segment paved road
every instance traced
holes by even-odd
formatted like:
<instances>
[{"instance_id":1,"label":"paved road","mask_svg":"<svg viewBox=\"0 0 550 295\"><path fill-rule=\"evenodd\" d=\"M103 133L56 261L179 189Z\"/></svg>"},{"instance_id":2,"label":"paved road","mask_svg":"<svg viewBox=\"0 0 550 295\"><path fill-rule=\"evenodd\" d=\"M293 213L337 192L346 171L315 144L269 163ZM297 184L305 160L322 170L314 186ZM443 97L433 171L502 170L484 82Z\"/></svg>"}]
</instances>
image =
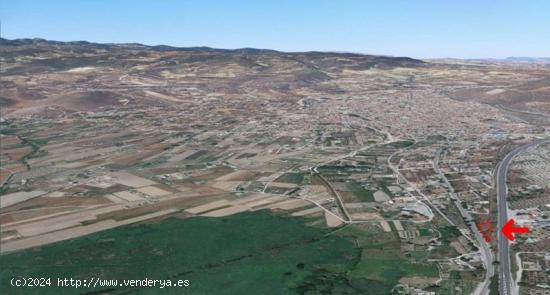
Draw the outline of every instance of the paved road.
<instances>
[{"instance_id":1,"label":"paved road","mask_svg":"<svg viewBox=\"0 0 550 295\"><path fill-rule=\"evenodd\" d=\"M450 195L455 205L466 222L470 227L470 229L476 239L478 244L480 247L479 251L486 271L484 281L481 282L472 294L479 295L484 295L489 293L490 279L494 276L493 255L489 245L484 239L477 228L470 213L462 207L461 201L455 192L454 188L442 172L439 166L439 161L441 156L442 148L440 148L436 153L433 163L434 170L445 183L450 192Z\"/></svg>"},{"instance_id":2,"label":"paved road","mask_svg":"<svg viewBox=\"0 0 550 295\"><path fill-rule=\"evenodd\" d=\"M499 294L502 295L517 294L518 291L512 280L510 261L510 251L509 242L500 232L501 227L506 223L508 218L507 213L507 186L506 181L508 168L514 157L516 156L528 148L538 145L545 142L550 142L550 139L544 139L518 147L508 153L500 163L497 169L496 177L497 193L498 221L498 227L499 231L498 238L498 244L500 268L499 279Z\"/></svg>"}]
</instances>

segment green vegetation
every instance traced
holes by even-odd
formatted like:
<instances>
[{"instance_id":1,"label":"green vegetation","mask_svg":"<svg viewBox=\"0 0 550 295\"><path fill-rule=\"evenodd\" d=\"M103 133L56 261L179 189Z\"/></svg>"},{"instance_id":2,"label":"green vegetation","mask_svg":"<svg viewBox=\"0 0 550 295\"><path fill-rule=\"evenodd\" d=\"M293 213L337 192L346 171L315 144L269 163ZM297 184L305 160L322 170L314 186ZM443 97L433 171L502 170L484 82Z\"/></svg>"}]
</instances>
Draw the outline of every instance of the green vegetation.
<instances>
[{"instance_id":1,"label":"green vegetation","mask_svg":"<svg viewBox=\"0 0 550 295\"><path fill-rule=\"evenodd\" d=\"M28 159L39 158L47 155L48 153L47 151L40 149L35 152L31 154L27 155L26 159Z\"/></svg>"},{"instance_id":2,"label":"green vegetation","mask_svg":"<svg viewBox=\"0 0 550 295\"><path fill-rule=\"evenodd\" d=\"M371 225L364 225L360 226L349 226L338 233L342 235L352 237L356 237L356 242L361 249L361 258L352 270L350 276L353 278L363 278L370 282L376 282L381 294L390 294L391 290L398 282L401 277L408 276L416 276L437 277L439 276L437 267L435 263L414 263L405 256L402 252L400 239L393 233L383 232L379 227Z\"/></svg>"},{"instance_id":3,"label":"green vegetation","mask_svg":"<svg viewBox=\"0 0 550 295\"><path fill-rule=\"evenodd\" d=\"M441 240L445 243L450 243L451 239L452 240L457 238L462 235L456 226L442 226L444 227L439 227L438 229L441 234Z\"/></svg>"},{"instance_id":4,"label":"green vegetation","mask_svg":"<svg viewBox=\"0 0 550 295\"><path fill-rule=\"evenodd\" d=\"M17 134L18 130L17 128L9 126L2 126L0 129L0 134L5 135L13 135Z\"/></svg>"},{"instance_id":5,"label":"green vegetation","mask_svg":"<svg viewBox=\"0 0 550 295\"><path fill-rule=\"evenodd\" d=\"M47 151L39 149L41 145L43 145L47 144L48 140L44 139L29 139L25 137L21 136L17 136L21 141L22 145L30 145L32 149L31 152L26 155L22 157L20 161L26 166L27 170L30 170L31 168L27 161L28 160L34 158L38 158L47 155Z\"/></svg>"},{"instance_id":6,"label":"green vegetation","mask_svg":"<svg viewBox=\"0 0 550 295\"><path fill-rule=\"evenodd\" d=\"M460 279L452 279L442 281L439 286L434 286L426 290L432 291L437 293L435 294L446 294L467 295L471 294L475 289L477 285L477 281L481 278L475 278L471 275L476 272L469 271L460 273ZM496 292L491 291L490 294L498 294L498 291ZM463 277L468 275L468 278ZM451 277L453 274L451 271Z\"/></svg>"},{"instance_id":7,"label":"green vegetation","mask_svg":"<svg viewBox=\"0 0 550 295\"><path fill-rule=\"evenodd\" d=\"M402 140L404 141L400 141L394 142L390 144L389 145L395 148L405 148L413 145L414 143L414 141L412 140Z\"/></svg>"},{"instance_id":8,"label":"green vegetation","mask_svg":"<svg viewBox=\"0 0 550 295\"><path fill-rule=\"evenodd\" d=\"M352 165L324 165L326 166L322 166L318 167L318 171L324 176L337 175L341 176L346 175L350 175L352 170L356 170L357 167L356 167Z\"/></svg>"},{"instance_id":9,"label":"green vegetation","mask_svg":"<svg viewBox=\"0 0 550 295\"><path fill-rule=\"evenodd\" d=\"M352 180L346 185L349 189L360 201L365 202L374 202L374 199L373 192L362 187L359 183L354 180Z\"/></svg>"},{"instance_id":10,"label":"green vegetation","mask_svg":"<svg viewBox=\"0 0 550 295\"><path fill-rule=\"evenodd\" d=\"M395 251L364 251L363 254L365 257L357 267L357 271L353 274L360 277L365 277L372 280L377 280L385 284L390 288L396 284L402 276L415 276L438 277L438 272L437 268L434 264L414 263L408 262L404 256L400 255L399 249L395 249Z\"/></svg>"},{"instance_id":11,"label":"green vegetation","mask_svg":"<svg viewBox=\"0 0 550 295\"><path fill-rule=\"evenodd\" d=\"M9 188L9 183L11 179L13 176L13 174L10 174L4 182L0 187L0 196L6 194L8 192Z\"/></svg>"},{"instance_id":12,"label":"green vegetation","mask_svg":"<svg viewBox=\"0 0 550 295\"><path fill-rule=\"evenodd\" d=\"M33 145L42 146L47 144L49 140L47 139L32 139L34 140L29 140L29 142Z\"/></svg>"},{"instance_id":13,"label":"green vegetation","mask_svg":"<svg viewBox=\"0 0 550 295\"><path fill-rule=\"evenodd\" d=\"M268 186L265 191L266 193L277 194L284 194L292 190L288 188L283 188L272 186ZM242 190L245 190L243 187Z\"/></svg>"},{"instance_id":14,"label":"green vegetation","mask_svg":"<svg viewBox=\"0 0 550 295\"><path fill-rule=\"evenodd\" d=\"M8 285L11 276L36 277L72 277L76 279L88 279L92 277L121 280L146 278L157 279L188 280L192 283L187 289L173 288L161 290L163 294L249 294L251 289L256 294L389 294L402 277L420 276L438 278L439 274L436 262L429 262L426 257L431 251L416 247L408 252L403 250L404 243L395 232L385 232L376 224L349 225L333 231L325 228L306 226L312 220L274 215L264 211L244 213L222 218L193 217L188 219L168 218L157 222L126 226L82 237L16 253L0 256L0 284ZM442 294L461 287L461 295L475 287L475 274L452 272L451 278L429 288ZM139 294L159 294L159 288L145 288L118 287L114 289L97 287L78 290L82 293ZM71 288L27 288L9 289L10 294L71 294L76 292ZM452 226L439 229L445 240L457 237L457 229ZM422 228L423 234L431 234L428 229Z\"/></svg>"},{"instance_id":15,"label":"green vegetation","mask_svg":"<svg viewBox=\"0 0 550 295\"><path fill-rule=\"evenodd\" d=\"M444 226L437 228L441 235L440 240L442 244L432 250L429 255L429 258L436 259L442 259L448 257L454 257L460 255L450 244L452 241L457 239L461 234L457 227L453 226Z\"/></svg>"},{"instance_id":16,"label":"green vegetation","mask_svg":"<svg viewBox=\"0 0 550 295\"><path fill-rule=\"evenodd\" d=\"M358 286L351 284L346 272L356 260L359 253L350 240L338 235L326 235L328 230L304 226L305 219L275 216L264 212L237 214L226 218L193 218L184 220L175 218L166 219L157 223L127 226L0 257L1 271L0 283L8 287L11 276L50 277L72 277L76 279L95 277L120 280L138 278L169 279L189 279L192 285L185 289L176 288L163 290L162 294L245 294L252 290L257 294L303 293L311 291L314 295L321 291L331 293L337 290L346 290L350 293L361 294L369 284L358 279ZM8 294L74 294L75 288L14 288L9 290ZM159 289L137 288L118 288L113 291L97 288L78 291L83 293L101 291L113 294L157 294Z\"/></svg>"},{"instance_id":17,"label":"green vegetation","mask_svg":"<svg viewBox=\"0 0 550 295\"><path fill-rule=\"evenodd\" d=\"M429 236L433 236L433 234L431 230L427 228L418 228L420 236L424 237Z\"/></svg>"},{"instance_id":18,"label":"green vegetation","mask_svg":"<svg viewBox=\"0 0 550 295\"><path fill-rule=\"evenodd\" d=\"M276 180L276 182L280 182L297 184L301 184L304 179L304 174L301 172L289 172L284 174Z\"/></svg>"}]
</instances>

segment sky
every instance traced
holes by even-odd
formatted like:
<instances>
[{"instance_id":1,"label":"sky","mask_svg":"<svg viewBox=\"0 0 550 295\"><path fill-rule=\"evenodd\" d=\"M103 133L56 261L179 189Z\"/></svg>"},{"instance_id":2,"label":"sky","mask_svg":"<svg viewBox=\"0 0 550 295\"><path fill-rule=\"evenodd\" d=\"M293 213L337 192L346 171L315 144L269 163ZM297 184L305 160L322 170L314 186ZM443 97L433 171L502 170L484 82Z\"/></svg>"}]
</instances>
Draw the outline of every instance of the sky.
<instances>
[{"instance_id":1,"label":"sky","mask_svg":"<svg viewBox=\"0 0 550 295\"><path fill-rule=\"evenodd\" d=\"M149 45L161 44L184 47L195 46L208 46L218 48L241 48L246 47L270 49L285 51L340 51L421 58L502 58L513 56L550 57L550 0L520 0L516 1L494 0L412 0L408 1L386 0L335 0L331 1L291 0L229 0L221 1L197 0L193 1L181 0L108 0L0 0L0 19L2 23L2 37L7 39L24 38L41 38L60 41L74 41L81 40L104 43L141 43Z\"/></svg>"}]
</instances>

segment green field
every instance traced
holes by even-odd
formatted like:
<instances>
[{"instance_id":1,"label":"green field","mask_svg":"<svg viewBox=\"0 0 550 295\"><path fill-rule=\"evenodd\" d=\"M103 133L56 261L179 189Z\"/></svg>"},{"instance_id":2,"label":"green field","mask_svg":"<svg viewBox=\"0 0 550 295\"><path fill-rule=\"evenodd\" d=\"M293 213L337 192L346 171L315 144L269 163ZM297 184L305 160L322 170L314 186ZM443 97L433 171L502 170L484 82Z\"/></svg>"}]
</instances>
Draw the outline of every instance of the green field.
<instances>
[{"instance_id":1,"label":"green field","mask_svg":"<svg viewBox=\"0 0 550 295\"><path fill-rule=\"evenodd\" d=\"M297 294L312 291L315 295L322 290L330 293L334 290L346 290L360 295L360 286L351 286L346 277L346 272L360 253L349 239L336 235L326 235L328 230L304 226L305 219L283 217L261 212L240 214L225 218L196 218L184 219L172 218L156 223L127 226L0 257L2 288L7 288L11 276L36 277L71 277L77 279L96 277L111 279L185 279L190 280L191 286L185 289L122 288L111 290L109 294L182 294ZM103 289L65 289L47 288L38 289L20 288L10 288L2 294L70 294L109 290Z\"/></svg>"},{"instance_id":2,"label":"green field","mask_svg":"<svg viewBox=\"0 0 550 295\"><path fill-rule=\"evenodd\" d=\"M374 199L373 192L362 187L359 183L354 180L351 180L347 185L348 189L362 202L372 202L376 201Z\"/></svg>"},{"instance_id":3,"label":"green field","mask_svg":"<svg viewBox=\"0 0 550 295\"><path fill-rule=\"evenodd\" d=\"M350 226L338 233L344 236L355 237L357 243L362 250L361 258L351 271L350 278L360 278L365 279L371 282L377 282L380 294L390 294L391 290L398 282L401 277L412 276L439 277L437 266L433 263L414 263L402 253L401 246L401 242L394 232L387 233L382 232L380 228L373 226Z\"/></svg>"},{"instance_id":4,"label":"green field","mask_svg":"<svg viewBox=\"0 0 550 295\"><path fill-rule=\"evenodd\" d=\"M410 146L414 144L414 141L412 140L403 140L401 141L394 142L388 145L395 148L405 148Z\"/></svg>"},{"instance_id":5,"label":"green field","mask_svg":"<svg viewBox=\"0 0 550 295\"><path fill-rule=\"evenodd\" d=\"M289 172L284 174L277 179L276 178L276 182L290 183L297 184L301 184L304 179L304 174L301 172Z\"/></svg>"}]
</instances>

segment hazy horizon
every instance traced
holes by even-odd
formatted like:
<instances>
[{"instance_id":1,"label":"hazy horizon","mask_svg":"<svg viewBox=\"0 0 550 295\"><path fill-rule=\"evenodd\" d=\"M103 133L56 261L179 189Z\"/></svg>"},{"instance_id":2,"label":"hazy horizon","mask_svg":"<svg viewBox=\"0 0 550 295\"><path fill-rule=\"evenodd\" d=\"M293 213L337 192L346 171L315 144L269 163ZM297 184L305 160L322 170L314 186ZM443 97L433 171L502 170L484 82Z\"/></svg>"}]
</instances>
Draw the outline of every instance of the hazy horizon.
<instances>
[{"instance_id":1,"label":"hazy horizon","mask_svg":"<svg viewBox=\"0 0 550 295\"><path fill-rule=\"evenodd\" d=\"M0 6L0 18L2 22L2 37L7 39L36 38L59 41L87 41L97 43L139 43L147 45L165 45L177 47L207 47L228 49L247 48L269 49L287 52L322 51L410 57L423 59L438 58L479 59L517 57L550 57L550 22L544 12L550 10L550 1L503 1L499 3L488 1L463 1L459 3L388 1L379 3L372 1L344 1L340 2L318 1L264 1L252 3L240 1L164 1L160 2L134 1L59 1L46 3L33 0L18 1L1 1Z\"/></svg>"},{"instance_id":2,"label":"hazy horizon","mask_svg":"<svg viewBox=\"0 0 550 295\"><path fill-rule=\"evenodd\" d=\"M150 47L161 46L167 46L175 48L199 48L203 47L218 50L229 50L250 49L272 51L287 53L301 53L314 52L337 53L343 53L378 56L397 57L404 57L424 60L437 59L447 59L470 60L489 60L493 59L497 60L514 59L514 58L519 59L523 58L530 59L548 59L550 56L508 56L499 58L487 57L482 57L478 58L474 57L470 58L444 57L427 57L419 58L407 56L391 55L381 53L359 52L335 50L318 50L296 51L286 51L269 48L243 47L228 48L214 47L202 45L188 46L179 46L168 44L146 44L138 42L126 42L122 43L118 42L97 42L86 40L56 40L39 37L23 37L11 39L6 38L0 37L7 40L12 40L37 39L54 42L87 42L93 44L119 45L130 44L141 45Z\"/></svg>"}]
</instances>

